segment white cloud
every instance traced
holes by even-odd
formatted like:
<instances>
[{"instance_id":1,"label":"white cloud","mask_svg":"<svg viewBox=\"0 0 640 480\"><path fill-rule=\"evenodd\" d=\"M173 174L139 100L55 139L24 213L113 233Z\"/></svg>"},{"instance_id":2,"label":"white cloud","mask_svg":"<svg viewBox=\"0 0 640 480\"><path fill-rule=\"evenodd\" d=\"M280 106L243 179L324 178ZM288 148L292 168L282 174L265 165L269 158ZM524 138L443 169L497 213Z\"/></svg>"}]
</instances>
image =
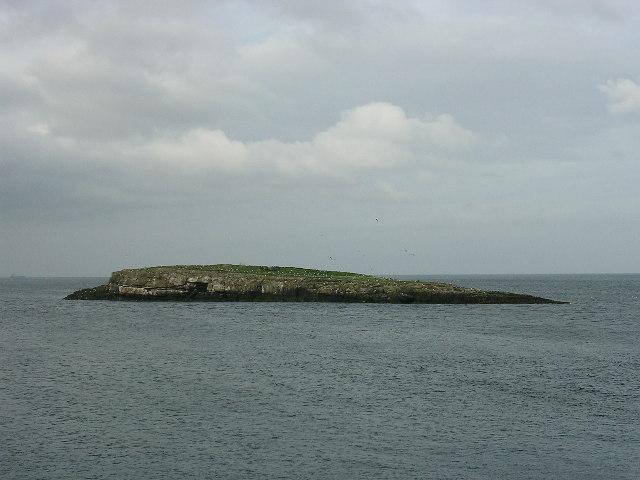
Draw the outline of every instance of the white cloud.
<instances>
[{"instance_id":1,"label":"white cloud","mask_svg":"<svg viewBox=\"0 0 640 480\"><path fill-rule=\"evenodd\" d=\"M422 120L415 118L408 118L402 109L389 103L373 103L345 111L340 121L334 126L316 136L312 143L313 150L325 165L333 165L337 168L360 169L376 169L397 167L414 160L424 159L442 150L454 150L467 147L479 139L478 135L461 127L449 115L443 115L431 120Z\"/></svg>"},{"instance_id":2,"label":"white cloud","mask_svg":"<svg viewBox=\"0 0 640 480\"><path fill-rule=\"evenodd\" d=\"M131 161L142 162L151 167L161 167L172 176L176 175L181 176L184 172L188 175L205 173L209 171L217 171L233 173L239 173L246 172L249 160L247 147L240 142L229 139L223 131L197 128L176 139L166 138L154 139L141 145L127 146L121 149L123 157Z\"/></svg>"},{"instance_id":3,"label":"white cloud","mask_svg":"<svg viewBox=\"0 0 640 480\"><path fill-rule=\"evenodd\" d=\"M461 126L449 115L420 118L408 117L402 108L389 103L377 102L346 110L335 124L314 135L307 141L285 141L274 139L251 141L236 141L219 129L193 128L180 135L160 131L153 138L87 139L62 136L44 123L25 124L20 133L25 145L31 145L18 160L4 159L5 168L15 172L24 172L19 180L20 188L5 188L6 204L22 205L21 215L25 215L24 208L32 208L43 214L50 209L52 218L58 215L57 205L62 205L66 217L79 205L104 211L143 208L153 205L181 204L213 205L265 196L282 199L295 190L314 191L337 198L373 198L395 202L409 199L418 175L413 174L436 169L440 175L443 170L464 158L470 145L482 143L479 135ZM27 191L44 191L48 193L25 202L24 197Z\"/></svg>"},{"instance_id":4,"label":"white cloud","mask_svg":"<svg viewBox=\"0 0 640 480\"><path fill-rule=\"evenodd\" d=\"M609 98L612 103L608 109L610 113L615 115L640 112L640 84L628 79L619 79L615 80L610 80L605 84L600 86L600 90L604 92Z\"/></svg>"},{"instance_id":5,"label":"white cloud","mask_svg":"<svg viewBox=\"0 0 640 480\"><path fill-rule=\"evenodd\" d=\"M320 176L334 177L359 172L391 170L432 159L440 153L465 149L480 140L480 136L460 126L448 114L425 120L408 118L401 108L391 104L379 102L350 109L342 113L340 121L333 126L315 135L309 142L285 142L273 139L245 143L229 139L223 131L197 128L177 138L165 137L155 139L141 145L127 146L120 149L123 156L150 165L162 166L165 171L172 171L172 175L179 175L183 172L245 174L260 172L260 175L309 177Z\"/></svg>"}]
</instances>

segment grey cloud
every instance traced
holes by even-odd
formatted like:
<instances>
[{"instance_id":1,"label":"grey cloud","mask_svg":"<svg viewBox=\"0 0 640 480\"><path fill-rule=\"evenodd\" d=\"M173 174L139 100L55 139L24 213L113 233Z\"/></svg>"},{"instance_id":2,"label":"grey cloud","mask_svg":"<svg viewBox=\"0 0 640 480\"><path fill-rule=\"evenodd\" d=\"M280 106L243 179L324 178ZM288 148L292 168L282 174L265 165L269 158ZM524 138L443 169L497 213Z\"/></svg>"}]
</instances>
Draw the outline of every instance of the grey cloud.
<instances>
[{"instance_id":1,"label":"grey cloud","mask_svg":"<svg viewBox=\"0 0 640 480\"><path fill-rule=\"evenodd\" d=\"M189 239L207 251L210 237L220 255L275 264L308 259L321 267L329 247L353 262L342 267L362 269L355 246L376 260L375 270L393 272L396 264L406 271L484 271L494 262L494 271L587 270L604 267L591 261L606 239L596 234L606 223L620 252L636 238L640 199L631 179L637 178L637 23L640 7L632 1L542 2L513 1L408 2L188 1L70 1L62 3L27 0L1 4L0 141L0 215L12 265L0 264L0 275L38 266L30 256L37 245L43 265L47 258L67 259L71 273L98 273L92 249L78 232L104 245L100 269L119 261L119 249L109 246L127 230L128 250L137 262L181 263L182 231L196 232ZM408 266L387 250L400 242L410 251L438 251L438 258ZM639 257L610 255L611 268L627 260L632 270L640 268ZM553 252L552 232L564 235L557 243L572 251ZM116 226L112 230L99 220L109 218ZM491 245L505 249L504 261ZM74 257L84 255L86 271ZM555 262L539 262L548 253Z\"/></svg>"}]
</instances>

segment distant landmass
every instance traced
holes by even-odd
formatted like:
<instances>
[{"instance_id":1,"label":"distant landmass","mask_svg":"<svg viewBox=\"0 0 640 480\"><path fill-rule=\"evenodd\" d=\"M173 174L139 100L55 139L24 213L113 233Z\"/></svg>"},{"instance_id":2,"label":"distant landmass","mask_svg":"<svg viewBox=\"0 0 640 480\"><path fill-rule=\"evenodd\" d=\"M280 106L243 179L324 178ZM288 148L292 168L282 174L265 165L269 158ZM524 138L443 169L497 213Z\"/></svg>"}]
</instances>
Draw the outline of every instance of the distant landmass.
<instances>
[{"instance_id":1,"label":"distant landmass","mask_svg":"<svg viewBox=\"0 0 640 480\"><path fill-rule=\"evenodd\" d=\"M407 281L355 273L290 267L219 264L220 265L166 266L122 270L113 272L107 284L77 291L64 298L71 300L164 301L243 301L266 302L338 302L361 303L430 304L549 304L567 303L524 294L481 290L437 282Z\"/></svg>"}]
</instances>

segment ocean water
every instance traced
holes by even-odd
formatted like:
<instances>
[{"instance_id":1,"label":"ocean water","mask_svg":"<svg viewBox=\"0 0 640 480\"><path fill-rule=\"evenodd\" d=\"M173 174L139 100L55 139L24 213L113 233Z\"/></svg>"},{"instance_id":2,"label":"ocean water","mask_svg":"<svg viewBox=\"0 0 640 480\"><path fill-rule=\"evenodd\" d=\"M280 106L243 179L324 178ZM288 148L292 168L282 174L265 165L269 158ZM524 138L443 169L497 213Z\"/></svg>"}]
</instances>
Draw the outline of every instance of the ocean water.
<instances>
[{"instance_id":1,"label":"ocean water","mask_svg":"<svg viewBox=\"0 0 640 480\"><path fill-rule=\"evenodd\" d=\"M478 276L436 277L441 280L473 287L521 292L572 302L568 305L407 305L231 303L147 303L64 301L62 297L75 289L101 284L105 279L0 279L0 479L413 479L640 479L640 275L550 276Z\"/></svg>"}]
</instances>

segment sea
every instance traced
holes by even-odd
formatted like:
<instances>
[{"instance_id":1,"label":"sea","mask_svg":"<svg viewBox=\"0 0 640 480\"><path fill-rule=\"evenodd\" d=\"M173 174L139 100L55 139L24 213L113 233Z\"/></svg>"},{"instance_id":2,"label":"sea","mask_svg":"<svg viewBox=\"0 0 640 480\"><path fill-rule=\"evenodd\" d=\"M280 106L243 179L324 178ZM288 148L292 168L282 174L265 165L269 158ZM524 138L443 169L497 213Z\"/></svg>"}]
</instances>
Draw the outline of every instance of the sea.
<instances>
[{"instance_id":1,"label":"sea","mask_svg":"<svg viewBox=\"0 0 640 480\"><path fill-rule=\"evenodd\" d=\"M71 291L104 283L104 278L16 278L0 280L0 479L630 479L640 479L640 274L622 275L413 276L405 278L443 281L476 288L524 293L571 302L563 305L390 305L310 303L152 303L62 300Z\"/></svg>"}]
</instances>

